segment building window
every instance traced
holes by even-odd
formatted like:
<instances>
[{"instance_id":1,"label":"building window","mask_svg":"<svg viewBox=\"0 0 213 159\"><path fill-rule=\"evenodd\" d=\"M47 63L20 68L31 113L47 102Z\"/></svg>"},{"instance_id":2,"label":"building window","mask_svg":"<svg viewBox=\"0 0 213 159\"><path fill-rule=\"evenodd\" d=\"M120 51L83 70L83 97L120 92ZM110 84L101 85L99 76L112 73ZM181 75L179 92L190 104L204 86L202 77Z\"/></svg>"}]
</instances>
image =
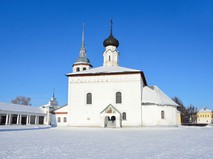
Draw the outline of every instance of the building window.
<instances>
[{"instance_id":1,"label":"building window","mask_svg":"<svg viewBox=\"0 0 213 159\"><path fill-rule=\"evenodd\" d=\"M66 123L67 122L67 118L65 116L64 118L64 122Z\"/></svg>"},{"instance_id":2,"label":"building window","mask_svg":"<svg viewBox=\"0 0 213 159\"><path fill-rule=\"evenodd\" d=\"M86 67L84 67L83 70L86 70Z\"/></svg>"},{"instance_id":3,"label":"building window","mask_svg":"<svg viewBox=\"0 0 213 159\"><path fill-rule=\"evenodd\" d=\"M163 111L161 111L161 119L165 119L165 112Z\"/></svg>"},{"instance_id":4,"label":"building window","mask_svg":"<svg viewBox=\"0 0 213 159\"><path fill-rule=\"evenodd\" d=\"M126 112L123 112L122 115L122 119L125 120L126 120Z\"/></svg>"},{"instance_id":5,"label":"building window","mask_svg":"<svg viewBox=\"0 0 213 159\"><path fill-rule=\"evenodd\" d=\"M80 70L80 68L78 66L76 69L76 72L79 72Z\"/></svg>"},{"instance_id":6,"label":"building window","mask_svg":"<svg viewBox=\"0 0 213 159\"><path fill-rule=\"evenodd\" d=\"M91 93L87 93L86 98L86 104L92 104L92 94Z\"/></svg>"},{"instance_id":7,"label":"building window","mask_svg":"<svg viewBox=\"0 0 213 159\"><path fill-rule=\"evenodd\" d=\"M116 103L122 103L122 96L121 92L117 92L116 95Z\"/></svg>"},{"instance_id":8,"label":"building window","mask_svg":"<svg viewBox=\"0 0 213 159\"><path fill-rule=\"evenodd\" d=\"M61 121L61 118L59 116L58 118L58 123L62 122Z\"/></svg>"},{"instance_id":9,"label":"building window","mask_svg":"<svg viewBox=\"0 0 213 159\"><path fill-rule=\"evenodd\" d=\"M111 56L109 56L109 61L111 61Z\"/></svg>"}]
</instances>

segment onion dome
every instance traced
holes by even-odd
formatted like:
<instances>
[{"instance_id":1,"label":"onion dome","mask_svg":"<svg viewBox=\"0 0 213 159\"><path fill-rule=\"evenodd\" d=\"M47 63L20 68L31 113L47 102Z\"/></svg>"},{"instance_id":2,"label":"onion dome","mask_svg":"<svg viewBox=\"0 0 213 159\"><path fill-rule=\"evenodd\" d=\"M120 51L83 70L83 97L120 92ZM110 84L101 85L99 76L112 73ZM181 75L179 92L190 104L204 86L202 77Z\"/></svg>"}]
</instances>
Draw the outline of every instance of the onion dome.
<instances>
[{"instance_id":1,"label":"onion dome","mask_svg":"<svg viewBox=\"0 0 213 159\"><path fill-rule=\"evenodd\" d=\"M115 38L113 37L112 32L112 20L111 18L111 23L110 36L106 39L104 40L103 45L106 47L110 45L117 47L119 46L119 41Z\"/></svg>"},{"instance_id":2,"label":"onion dome","mask_svg":"<svg viewBox=\"0 0 213 159\"><path fill-rule=\"evenodd\" d=\"M115 38L113 37L112 32L108 38L104 40L103 45L106 47L110 45L117 47L119 46L119 41Z\"/></svg>"}]
</instances>

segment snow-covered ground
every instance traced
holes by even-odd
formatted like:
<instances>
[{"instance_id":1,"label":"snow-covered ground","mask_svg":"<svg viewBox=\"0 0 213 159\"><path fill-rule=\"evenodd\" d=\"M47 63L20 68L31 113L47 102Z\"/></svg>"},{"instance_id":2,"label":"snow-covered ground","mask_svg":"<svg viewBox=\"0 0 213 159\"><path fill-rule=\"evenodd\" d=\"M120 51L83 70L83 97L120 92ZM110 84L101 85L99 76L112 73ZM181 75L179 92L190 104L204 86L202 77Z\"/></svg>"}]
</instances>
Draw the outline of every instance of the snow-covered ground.
<instances>
[{"instance_id":1,"label":"snow-covered ground","mask_svg":"<svg viewBox=\"0 0 213 159\"><path fill-rule=\"evenodd\" d=\"M199 158L206 159L213 159L213 127L179 127L177 128L122 128L120 129L114 128L109 129L105 128L61 128L39 129L35 129L14 131L8 130L0 131L0 158L5 159L9 158L14 159L38 159L48 159L46 158L61 159L67 158L72 159L115 159L191 159L195 159Z\"/></svg>"}]
</instances>

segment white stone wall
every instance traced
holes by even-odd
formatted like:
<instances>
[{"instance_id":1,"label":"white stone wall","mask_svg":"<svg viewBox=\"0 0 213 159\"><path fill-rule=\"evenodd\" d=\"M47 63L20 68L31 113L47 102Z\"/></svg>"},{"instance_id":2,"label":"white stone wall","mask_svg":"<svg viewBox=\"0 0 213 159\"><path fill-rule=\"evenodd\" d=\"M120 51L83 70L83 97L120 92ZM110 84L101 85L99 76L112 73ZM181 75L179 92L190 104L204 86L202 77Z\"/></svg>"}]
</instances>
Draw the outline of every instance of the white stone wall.
<instances>
[{"instance_id":1,"label":"white stone wall","mask_svg":"<svg viewBox=\"0 0 213 159\"><path fill-rule=\"evenodd\" d=\"M138 72L138 74L120 75L113 75L91 76L69 77L68 100L68 104L69 110L68 109L69 117L69 125L74 126L103 126L101 115L100 113L110 104L111 104L122 113L123 112L127 112L127 120L123 122L123 126L141 126L141 101L142 87L143 83L142 82L141 76ZM115 104L116 96L115 96L116 92L122 92L122 104ZM92 104L86 104L86 93L92 93Z\"/></svg>"},{"instance_id":2,"label":"white stone wall","mask_svg":"<svg viewBox=\"0 0 213 159\"><path fill-rule=\"evenodd\" d=\"M142 105L142 122L143 126L176 126L178 125L177 120L177 108L173 106L168 106L150 105ZM161 111L164 111L165 115L165 118L163 119L161 119Z\"/></svg>"},{"instance_id":3,"label":"white stone wall","mask_svg":"<svg viewBox=\"0 0 213 159\"><path fill-rule=\"evenodd\" d=\"M66 107L63 107L55 111L55 114L52 114L51 117L51 125L54 126L67 126L68 124L68 114L67 114L63 114L67 112L68 113L68 106L64 106ZM59 122L58 123L58 119L60 116L61 121ZM66 118L66 122L64 122L64 118Z\"/></svg>"},{"instance_id":4,"label":"white stone wall","mask_svg":"<svg viewBox=\"0 0 213 159\"><path fill-rule=\"evenodd\" d=\"M73 66L73 71L74 73L78 71L76 71L78 67L80 71L77 72L84 71L84 69L86 70L90 69L90 66L86 64L79 65L81 64L77 64Z\"/></svg>"},{"instance_id":5,"label":"white stone wall","mask_svg":"<svg viewBox=\"0 0 213 159\"><path fill-rule=\"evenodd\" d=\"M108 46L107 45L106 49L103 54L104 59L103 66L118 66L118 58L119 54L118 51L117 51L115 46L110 46L112 45Z\"/></svg>"}]
</instances>

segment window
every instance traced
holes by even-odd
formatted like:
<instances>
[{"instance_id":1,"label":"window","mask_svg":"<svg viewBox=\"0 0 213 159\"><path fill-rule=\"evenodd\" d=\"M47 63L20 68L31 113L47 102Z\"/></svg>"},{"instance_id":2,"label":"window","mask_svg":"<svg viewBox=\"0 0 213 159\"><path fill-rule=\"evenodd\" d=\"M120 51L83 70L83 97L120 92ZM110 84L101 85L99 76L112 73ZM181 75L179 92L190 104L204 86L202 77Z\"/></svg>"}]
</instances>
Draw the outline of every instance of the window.
<instances>
[{"instance_id":1,"label":"window","mask_svg":"<svg viewBox=\"0 0 213 159\"><path fill-rule=\"evenodd\" d=\"M125 120L126 120L126 112L123 112L122 115L122 119Z\"/></svg>"},{"instance_id":2,"label":"window","mask_svg":"<svg viewBox=\"0 0 213 159\"><path fill-rule=\"evenodd\" d=\"M61 118L59 116L58 118L58 122L60 123L61 122Z\"/></svg>"},{"instance_id":3,"label":"window","mask_svg":"<svg viewBox=\"0 0 213 159\"><path fill-rule=\"evenodd\" d=\"M67 118L65 116L64 118L64 122L66 123L67 122Z\"/></svg>"},{"instance_id":4,"label":"window","mask_svg":"<svg viewBox=\"0 0 213 159\"><path fill-rule=\"evenodd\" d=\"M161 111L161 119L165 119L165 112L163 111Z\"/></svg>"},{"instance_id":5,"label":"window","mask_svg":"<svg viewBox=\"0 0 213 159\"><path fill-rule=\"evenodd\" d=\"M111 57L109 55L109 61L111 61Z\"/></svg>"},{"instance_id":6,"label":"window","mask_svg":"<svg viewBox=\"0 0 213 159\"><path fill-rule=\"evenodd\" d=\"M121 92L117 92L116 95L116 103L122 103L122 96Z\"/></svg>"},{"instance_id":7,"label":"window","mask_svg":"<svg viewBox=\"0 0 213 159\"><path fill-rule=\"evenodd\" d=\"M76 69L76 72L79 72L80 70L80 68L78 66Z\"/></svg>"},{"instance_id":8,"label":"window","mask_svg":"<svg viewBox=\"0 0 213 159\"><path fill-rule=\"evenodd\" d=\"M86 70L86 67L84 67L83 70Z\"/></svg>"},{"instance_id":9,"label":"window","mask_svg":"<svg viewBox=\"0 0 213 159\"><path fill-rule=\"evenodd\" d=\"M92 94L91 93L87 93L86 98L86 104L92 104Z\"/></svg>"}]
</instances>

